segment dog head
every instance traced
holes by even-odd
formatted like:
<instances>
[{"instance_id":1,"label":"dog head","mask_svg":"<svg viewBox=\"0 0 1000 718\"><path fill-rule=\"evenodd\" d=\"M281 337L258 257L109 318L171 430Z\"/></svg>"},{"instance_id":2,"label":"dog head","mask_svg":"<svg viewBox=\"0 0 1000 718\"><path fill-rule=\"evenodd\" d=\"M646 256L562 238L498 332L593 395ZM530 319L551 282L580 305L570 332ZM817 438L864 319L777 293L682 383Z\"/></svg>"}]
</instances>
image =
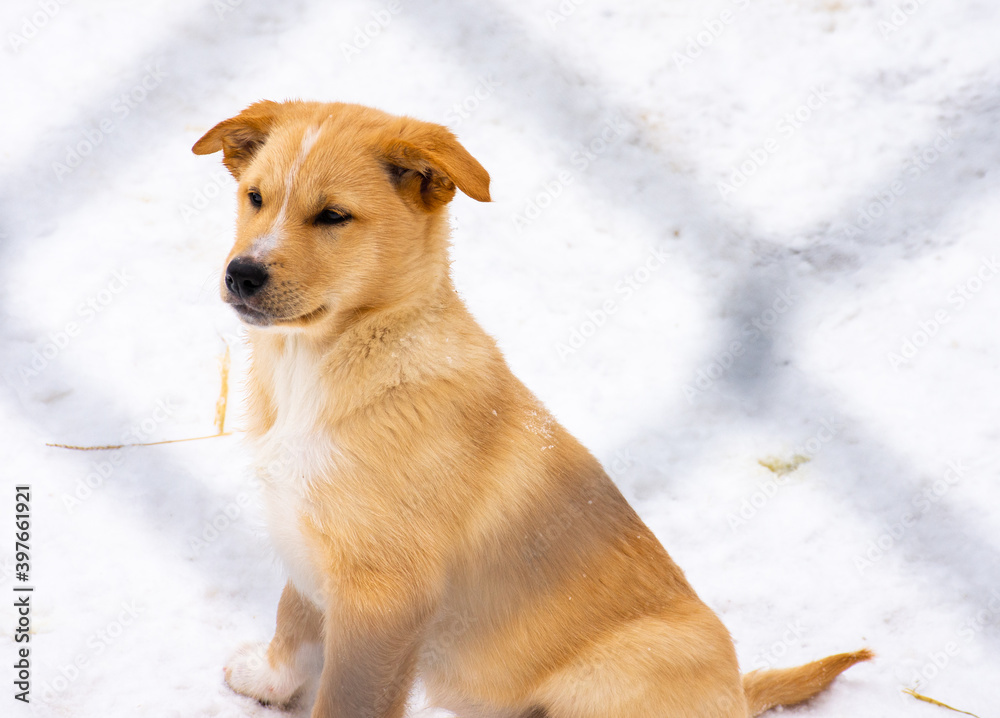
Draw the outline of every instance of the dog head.
<instances>
[{"instance_id":1,"label":"dog head","mask_svg":"<svg viewBox=\"0 0 1000 718\"><path fill-rule=\"evenodd\" d=\"M221 285L222 296L247 324L297 330L320 325L329 318L404 303L437 286L448 276L445 207L458 189L478 201L489 201L489 175L445 127L356 105L261 101L210 129L192 148L197 155L223 151L223 161L239 184L236 241L228 257Z\"/></svg>"}]
</instances>

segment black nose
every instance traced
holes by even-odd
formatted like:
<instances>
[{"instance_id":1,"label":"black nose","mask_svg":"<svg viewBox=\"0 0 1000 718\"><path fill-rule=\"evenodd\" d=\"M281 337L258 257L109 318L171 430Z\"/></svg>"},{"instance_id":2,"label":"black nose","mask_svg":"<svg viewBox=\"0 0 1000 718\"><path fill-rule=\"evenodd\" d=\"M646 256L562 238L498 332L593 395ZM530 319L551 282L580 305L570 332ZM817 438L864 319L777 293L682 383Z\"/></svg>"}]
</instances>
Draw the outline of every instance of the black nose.
<instances>
[{"instance_id":1,"label":"black nose","mask_svg":"<svg viewBox=\"0 0 1000 718\"><path fill-rule=\"evenodd\" d=\"M226 270L225 281L227 289L232 293L244 299L251 297L259 291L266 283L268 279L268 273L266 267L252 260L242 257L237 257L230 262Z\"/></svg>"}]
</instances>

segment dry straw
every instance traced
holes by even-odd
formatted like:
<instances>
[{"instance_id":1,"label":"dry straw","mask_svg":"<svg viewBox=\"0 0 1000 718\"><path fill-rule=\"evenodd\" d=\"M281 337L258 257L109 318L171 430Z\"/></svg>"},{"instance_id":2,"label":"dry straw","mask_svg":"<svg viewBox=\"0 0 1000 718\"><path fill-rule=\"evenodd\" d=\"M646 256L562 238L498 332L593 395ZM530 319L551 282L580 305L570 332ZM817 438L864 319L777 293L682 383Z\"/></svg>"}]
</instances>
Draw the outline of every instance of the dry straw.
<instances>
[{"instance_id":1,"label":"dry straw","mask_svg":"<svg viewBox=\"0 0 1000 718\"><path fill-rule=\"evenodd\" d=\"M230 357L230 348L227 341L225 352L220 361L220 369L221 383L220 394L216 404L215 425L219 435L224 434L229 387Z\"/></svg>"},{"instance_id":2,"label":"dry straw","mask_svg":"<svg viewBox=\"0 0 1000 718\"><path fill-rule=\"evenodd\" d=\"M229 377L231 361L230 349L227 341L225 352L220 358L220 373L221 381L220 394L216 402L215 417L215 425L217 433L210 435L158 441L153 442L131 443L112 445L86 446L80 446L57 443L46 443L46 446L81 451L95 451L114 450L132 447L144 447L208 439L232 435L232 431L225 431L226 412L228 403L229 383Z\"/></svg>"},{"instance_id":3,"label":"dry straw","mask_svg":"<svg viewBox=\"0 0 1000 718\"><path fill-rule=\"evenodd\" d=\"M903 689L903 693L911 696L921 701L950 710L959 713L979 718L979 717L972 713L958 709L929 697L917 693L915 690L907 688L908 689Z\"/></svg>"}]
</instances>

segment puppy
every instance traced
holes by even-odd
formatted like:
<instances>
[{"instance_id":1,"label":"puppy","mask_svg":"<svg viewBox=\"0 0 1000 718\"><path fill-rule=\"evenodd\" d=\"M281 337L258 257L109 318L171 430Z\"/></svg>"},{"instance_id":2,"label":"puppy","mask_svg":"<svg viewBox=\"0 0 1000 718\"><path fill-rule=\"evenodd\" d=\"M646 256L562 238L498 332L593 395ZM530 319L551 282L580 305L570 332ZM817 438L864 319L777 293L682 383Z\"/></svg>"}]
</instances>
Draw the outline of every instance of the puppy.
<instances>
[{"instance_id":1,"label":"puppy","mask_svg":"<svg viewBox=\"0 0 1000 718\"><path fill-rule=\"evenodd\" d=\"M489 175L446 128L356 105L261 101L210 129L192 148L196 154L218 153L239 184L236 240L223 273L221 294L247 326L251 349L248 434L256 450L270 533L290 575L278 605L276 633L268 646L240 651L225 668L226 681L237 692L274 705L288 703L309 676L308 649L321 645L323 662L313 718L395 718L403 715L411 686L419 674L433 703L469 718L742 718L811 698L849 666L872 656L867 650L833 656L798 668L752 672L741 677L730 636L596 461L512 374L493 340L478 326L455 291L449 272L447 206L457 189L477 201L489 202Z\"/></svg>"}]
</instances>

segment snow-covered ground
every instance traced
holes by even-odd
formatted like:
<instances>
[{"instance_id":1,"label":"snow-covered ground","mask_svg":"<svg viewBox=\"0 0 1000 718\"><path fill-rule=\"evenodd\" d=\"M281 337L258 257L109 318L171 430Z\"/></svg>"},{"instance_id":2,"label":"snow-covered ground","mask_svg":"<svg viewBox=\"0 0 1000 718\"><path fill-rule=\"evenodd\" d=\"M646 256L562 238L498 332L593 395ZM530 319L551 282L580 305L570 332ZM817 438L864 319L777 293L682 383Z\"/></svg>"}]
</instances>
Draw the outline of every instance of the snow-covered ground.
<instances>
[{"instance_id":1,"label":"snow-covered ground","mask_svg":"<svg viewBox=\"0 0 1000 718\"><path fill-rule=\"evenodd\" d=\"M345 99L448 124L492 175L494 202L485 206L459 195L453 205L455 280L479 320L501 343L515 371L598 457L733 634L744 669L801 662L869 645L878 661L852 669L825 695L789 715L931 717L948 711L901 694L908 687L983 717L998 715L1000 662L1000 382L1000 247L1000 6L983 0L644 0L306 2L5 0L0 10L0 459L0 607L1 715L32 713L15 700L14 485L31 484L32 706L40 716L284 716L229 691L220 668L239 643L269 638L283 577L268 548L238 437L91 453L45 447L46 442L99 445L211 435L225 342L234 354L232 427L239 428L238 381L246 360L237 320L216 295L233 225L233 185L216 157L195 157L188 148L210 126L259 98Z\"/></svg>"}]
</instances>

